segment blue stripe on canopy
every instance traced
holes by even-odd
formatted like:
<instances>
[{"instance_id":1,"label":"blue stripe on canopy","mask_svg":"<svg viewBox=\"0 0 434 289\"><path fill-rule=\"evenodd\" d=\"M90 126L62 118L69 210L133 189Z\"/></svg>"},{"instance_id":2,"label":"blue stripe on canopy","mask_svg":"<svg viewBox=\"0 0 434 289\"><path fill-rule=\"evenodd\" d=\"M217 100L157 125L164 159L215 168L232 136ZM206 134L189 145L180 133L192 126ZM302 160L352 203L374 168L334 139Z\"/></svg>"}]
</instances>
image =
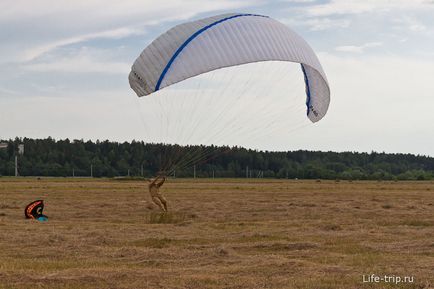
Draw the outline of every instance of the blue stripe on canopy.
<instances>
[{"instance_id":1,"label":"blue stripe on canopy","mask_svg":"<svg viewBox=\"0 0 434 289\"><path fill-rule=\"evenodd\" d=\"M310 109L311 96L309 82L305 69L303 64L301 64L301 66L304 76L304 78L306 86L306 92L307 98L306 102L307 110L307 115L309 115Z\"/></svg>"},{"instance_id":2,"label":"blue stripe on canopy","mask_svg":"<svg viewBox=\"0 0 434 289\"><path fill-rule=\"evenodd\" d=\"M181 52L192 40L205 31L210 28L223 22L234 18L247 16L268 17L269 16L265 16L256 14L238 14L232 16L221 19L210 24L204 27L197 31L186 40L176 51L168 62L164 69L163 70L159 78L154 91L158 91L165 76L174 61Z\"/></svg>"}]
</instances>

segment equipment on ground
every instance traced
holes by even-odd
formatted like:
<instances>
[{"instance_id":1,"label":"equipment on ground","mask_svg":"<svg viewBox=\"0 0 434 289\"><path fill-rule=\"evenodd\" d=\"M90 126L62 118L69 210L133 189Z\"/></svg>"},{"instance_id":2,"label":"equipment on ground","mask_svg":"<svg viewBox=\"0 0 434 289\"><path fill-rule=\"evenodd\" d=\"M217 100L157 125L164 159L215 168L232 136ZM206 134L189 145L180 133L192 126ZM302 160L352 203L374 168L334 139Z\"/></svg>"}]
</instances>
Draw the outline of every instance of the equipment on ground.
<instances>
[{"instance_id":1,"label":"equipment on ground","mask_svg":"<svg viewBox=\"0 0 434 289\"><path fill-rule=\"evenodd\" d=\"M44 205L44 201L42 200L36 200L27 205L24 211L25 217L28 219L34 219L43 222L48 220L47 216L43 214Z\"/></svg>"}]
</instances>

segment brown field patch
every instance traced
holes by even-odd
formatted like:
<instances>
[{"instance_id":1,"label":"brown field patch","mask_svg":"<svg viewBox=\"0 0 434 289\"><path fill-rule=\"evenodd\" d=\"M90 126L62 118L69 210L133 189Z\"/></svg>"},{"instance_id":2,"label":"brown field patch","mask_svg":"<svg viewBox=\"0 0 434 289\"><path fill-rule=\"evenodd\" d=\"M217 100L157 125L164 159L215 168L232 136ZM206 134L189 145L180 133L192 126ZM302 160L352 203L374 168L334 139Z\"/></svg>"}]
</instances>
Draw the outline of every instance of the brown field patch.
<instances>
[{"instance_id":1,"label":"brown field patch","mask_svg":"<svg viewBox=\"0 0 434 289\"><path fill-rule=\"evenodd\" d=\"M434 288L434 182L367 182L236 179L185 179L169 180L162 190L169 202L169 214L161 215L151 203L144 182L132 180L45 178L4 178L0 179L0 289L54 288L58 289L117 288L317 288ZM24 219L23 211L26 204L38 198L45 199L45 212L49 217L49 222L43 223ZM414 277L414 283L388 284L362 283L362 275L372 274Z\"/></svg>"}]
</instances>

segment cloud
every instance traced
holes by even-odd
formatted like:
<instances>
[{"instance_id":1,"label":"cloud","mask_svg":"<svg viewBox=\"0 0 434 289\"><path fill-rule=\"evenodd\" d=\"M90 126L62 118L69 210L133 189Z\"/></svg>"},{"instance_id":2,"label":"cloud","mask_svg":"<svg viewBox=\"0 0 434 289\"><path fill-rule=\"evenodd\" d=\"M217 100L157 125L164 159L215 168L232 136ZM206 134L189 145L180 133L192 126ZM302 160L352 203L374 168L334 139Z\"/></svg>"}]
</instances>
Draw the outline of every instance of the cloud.
<instances>
[{"instance_id":1,"label":"cloud","mask_svg":"<svg viewBox=\"0 0 434 289\"><path fill-rule=\"evenodd\" d=\"M179 18L186 14L197 13L215 10L219 10L237 8L258 3L258 1L238 0L233 1L227 0L216 1L206 0L180 0L160 1L157 3L153 0L130 0L118 1L92 0L78 0L74 1L66 0L59 0L54 2L50 0L38 0L38 5L29 5L28 0L4 0L0 2L0 17L1 21L13 21L26 19L43 21L51 18L55 18L59 16L66 21L74 19L79 27L83 23L92 23L96 24L101 21L112 19L119 20L119 18L138 20L137 19L145 15L153 19L158 20L159 18L174 17L175 11ZM88 16L93 16L93 18L88 18Z\"/></svg>"},{"instance_id":2,"label":"cloud","mask_svg":"<svg viewBox=\"0 0 434 289\"><path fill-rule=\"evenodd\" d=\"M329 29L346 28L350 26L351 22L349 19L341 19L321 18L312 18L314 19L309 19L305 21L305 24L310 27L310 30L315 31L320 31Z\"/></svg>"},{"instance_id":3,"label":"cloud","mask_svg":"<svg viewBox=\"0 0 434 289\"><path fill-rule=\"evenodd\" d=\"M156 2L152 0L136 0L114 1L109 2L101 0L61 1L39 0L37 5L29 5L27 0L6 0L0 2L0 36L6 40L0 49L0 62L13 61L25 62L33 60L49 52L61 47L101 38L121 38L137 34L145 33L150 26L166 22L188 19L198 14L214 11L221 11L237 9L250 5L260 4L262 0L223 0L219 1L207 0L176 0ZM14 34L9 33L14 30Z\"/></svg>"},{"instance_id":4,"label":"cloud","mask_svg":"<svg viewBox=\"0 0 434 289\"><path fill-rule=\"evenodd\" d=\"M395 28L400 29L407 29L413 32L424 32L428 31L428 27L420 20L414 17L413 17L406 15L406 16L395 19L394 22L396 24Z\"/></svg>"},{"instance_id":5,"label":"cloud","mask_svg":"<svg viewBox=\"0 0 434 289\"><path fill-rule=\"evenodd\" d=\"M416 23L409 26L410 31L411 30L417 32L426 31L427 29L428 28L424 25L419 23Z\"/></svg>"},{"instance_id":6,"label":"cloud","mask_svg":"<svg viewBox=\"0 0 434 289\"><path fill-rule=\"evenodd\" d=\"M83 46L78 48L63 48L56 51L47 52L42 56L35 60L29 61L22 64L19 67L27 72L55 72L78 73L92 73L115 74L125 74L129 73L131 65L128 61L122 61L118 58L124 53L125 47L100 48L89 46Z\"/></svg>"},{"instance_id":7,"label":"cloud","mask_svg":"<svg viewBox=\"0 0 434 289\"><path fill-rule=\"evenodd\" d=\"M315 5L308 7L308 14L315 16L324 16L340 14L357 14L371 12L384 11L388 11L394 9L417 9L434 8L431 1L427 0L392 0L394 1L386 0L366 0L362 1L358 0L331 0L330 2L323 4Z\"/></svg>"},{"instance_id":8,"label":"cloud","mask_svg":"<svg viewBox=\"0 0 434 289\"><path fill-rule=\"evenodd\" d=\"M129 73L131 65L128 63L119 62L115 62L95 61L95 59L91 57L83 56L77 56L69 58L63 58L57 59L53 62L37 63L24 65L24 69L29 71L40 72L61 72L84 73L93 73L116 74L125 74Z\"/></svg>"},{"instance_id":9,"label":"cloud","mask_svg":"<svg viewBox=\"0 0 434 289\"><path fill-rule=\"evenodd\" d=\"M370 56L366 54L354 54L343 57L335 54L325 53L320 53L319 57L328 77L332 91L330 109L325 119L318 123L322 127L318 131L323 146L336 150L343 150L405 152L428 154L434 156L434 135L425 133L434 131L434 123L431 111L432 105L432 93L434 86L431 79L434 74L434 61L419 60L400 56ZM417 94L417 98L412 97Z\"/></svg>"},{"instance_id":10,"label":"cloud","mask_svg":"<svg viewBox=\"0 0 434 289\"><path fill-rule=\"evenodd\" d=\"M333 29L337 29L348 28L351 24L351 20L346 18L340 18L318 17L313 18L309 17L294 17L292 18L279 18L278 20L283 23L291 27L307 27L311 31L321 31Z\"/></svg>"},{"instance_id":11,"label":"cloud","mask_svg":"<svg viewBox=\"0 0 434 289\"><path fill-rule=\"evenodd\" d=\"M4 95L13 96L19 95L19 93L13 90L8 89L6 88L0 87L0 94Z\"/></svg>"},{"instance_id":12,"label":"cloud","mask_svg":"<svg viewBox=\"0 0 434 289\"><path fill-rule=\"evenodd\" d=\"M6 138L18 136L35 137L43 137L52 136L58 138L114 139L129 140L143 138L143 129L140 125L140 120L135 107L135 100L131 97L121 97L124 91L102 91L98 93L75 95L69 92L72 97L50 97L35 95L30 98L0 98L0 117L2 133L2 137Z\"/></svg>"},{"instance_id":13,"label":"cloud","mask_svg":"<svg viewBox=\"0 0 434 289\"><path fill-rule=\"evenodd\" d=\"M79 36L68 38L63 39L49 43L46 43L40 46L33 47L29 49L24 51L21 58L23 62L31 61L39 57L44 54L56 49L60 47L78 43L87 41L93 39L103 38L112 39L123 38L128 36L144 34L144 31L137 28L129 27L121 28L94 33L84 34Z\"/></svg>"},{"instance_id":14,"label":"cloud","mask_svg":"<svg viewBox=\"0 0 434 289\"><path fill-rule=\"evenodd\" d=\"M284 2L295 3L310 3L318 1L316 0L284 0Z\"/></svg>"},{"instance_id":15,"label":"cloud","mask_svg":"<svg viewBox=\"0 0 434 289\"><path fill-rule=\"evenodd\" d=\"M382 46L384 44L381 42L371 42L358 46L351 45L343 46L339 46L334 49L337 51L342 52L359 53L363 53L366 49L371 48Z\"/></svg>"},{"instance_id":16,"label":"cloud","mask_svg":"<svg viewBox=\"0 0 434 289\"><path fill-rule=\"evenodd\" d=\"M351 22L349 19L341 19L321 18L316 18L311 20L307 21L307 23L310 27L310 29L314 31L318 31L330 29L342 28L346 28L350 26Z\"/></svg>"}]
</instances>

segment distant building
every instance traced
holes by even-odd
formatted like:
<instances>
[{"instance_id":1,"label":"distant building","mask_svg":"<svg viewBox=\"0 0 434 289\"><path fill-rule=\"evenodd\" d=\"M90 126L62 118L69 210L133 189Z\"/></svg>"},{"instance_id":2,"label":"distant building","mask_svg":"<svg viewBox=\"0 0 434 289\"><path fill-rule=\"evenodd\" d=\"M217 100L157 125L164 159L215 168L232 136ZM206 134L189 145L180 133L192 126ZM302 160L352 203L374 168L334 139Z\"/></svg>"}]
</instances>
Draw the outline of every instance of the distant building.
<instances>
[{"instance_id":1,"label":"distant building","mask_svg":"<svg viewBox=\"0 0 434 289\"><path fill-rule=\"evenodd\" d=\"M18 147L18 153L19 155L23 155L24 153L24 144L19 144Z\"/></svg>"},{"instance_id":2,"label":"distant building","mask_svg":"<svg viewBox=\"0 0 434 289\"><path fill-rule=\"evenodd\" d=\"M8 147L8 143L0 143L0 149L4 149Z\"/></svg>"}]
</instances>

